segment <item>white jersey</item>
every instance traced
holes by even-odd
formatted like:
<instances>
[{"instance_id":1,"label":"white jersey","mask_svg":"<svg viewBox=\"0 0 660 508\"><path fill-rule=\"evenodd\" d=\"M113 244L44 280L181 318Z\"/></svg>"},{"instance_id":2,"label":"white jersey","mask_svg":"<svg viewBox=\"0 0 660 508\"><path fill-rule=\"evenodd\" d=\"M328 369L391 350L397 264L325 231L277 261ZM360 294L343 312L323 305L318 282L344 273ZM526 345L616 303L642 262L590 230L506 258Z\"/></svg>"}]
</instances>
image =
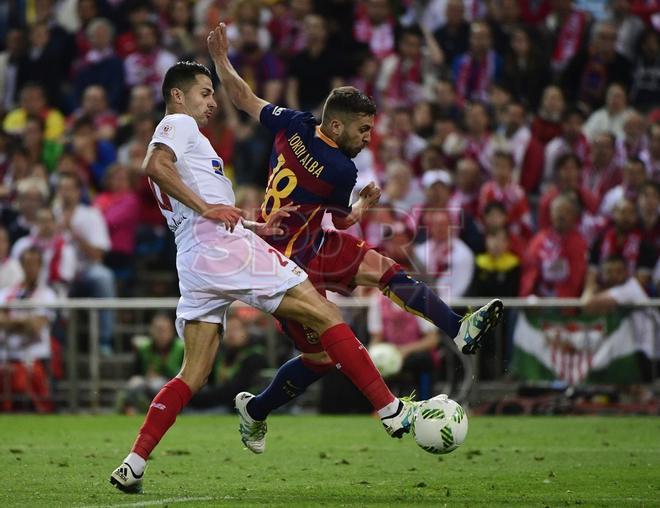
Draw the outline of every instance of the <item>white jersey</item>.
<instances>
[{"instance_id":1,"label":"white jersey","mask_svg":"<svg viewBox=\"0 0 660 508\"><path fill-rule=\"evenodd\" d=\"M209 204L218 204L235 205L235 198L231 182L224 174L224 165L222 160L217 154L209 141L200 131L196 122L191 116L183 114L171 114L165 116L156 128L150 144L161 143L171 148L176 157L175 165L184 184ZM182 203L162 192L154 182L150 181L156 199L170 229L174 232L178 252L182 253L201 242L193 229L199 225L198 214Z\"/></svg>"}]
</instances>

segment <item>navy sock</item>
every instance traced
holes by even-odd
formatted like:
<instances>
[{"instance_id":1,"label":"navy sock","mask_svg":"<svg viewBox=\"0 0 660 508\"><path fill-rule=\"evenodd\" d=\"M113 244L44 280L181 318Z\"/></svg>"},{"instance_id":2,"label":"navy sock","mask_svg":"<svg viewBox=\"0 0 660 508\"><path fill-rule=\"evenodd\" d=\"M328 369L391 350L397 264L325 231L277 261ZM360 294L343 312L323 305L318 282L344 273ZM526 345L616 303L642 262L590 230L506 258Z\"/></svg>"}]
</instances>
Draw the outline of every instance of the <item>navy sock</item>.
<instances>
[{"instance_id":1,"label":"navy sock","mask_svg":"<svg viewBox=\"0 0 660 508\"><path fill-rule=\"evenodd\" d=\"M256 420L265 420L269 413L275 409L282 406L302 394L306 388L319 379L329 370L335 366L330 364L311 367L303 361L301 355L290 360L281 366L268 387L261 393L253 398L247 405L247 410L250 416Z\"/></svg>"},{"instance_id":2,"label":"navy sock","mask_svg":"<svg viewBox=\"0 0 660 508\"><path fill-rule=\"evenodd\" d=\"M455 313L425 283L415 280L399 268L395 266L386 273L381 280L381 292L395 303L405 310L426 319L434 324L452 338L458 334L460 326L461 316Z\"/></svg>"}]
</instances>

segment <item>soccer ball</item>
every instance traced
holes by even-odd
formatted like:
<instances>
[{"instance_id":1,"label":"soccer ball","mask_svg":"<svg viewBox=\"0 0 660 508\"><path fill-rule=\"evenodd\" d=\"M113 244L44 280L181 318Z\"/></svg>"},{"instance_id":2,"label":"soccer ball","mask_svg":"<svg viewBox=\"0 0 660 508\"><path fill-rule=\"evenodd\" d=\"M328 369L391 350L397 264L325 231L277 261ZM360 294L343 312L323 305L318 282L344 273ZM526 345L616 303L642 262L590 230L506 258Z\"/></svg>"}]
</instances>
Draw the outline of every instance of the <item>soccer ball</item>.
<instances>
[{"instance_id":1,"label":"soccer ball","mask_svg":"<svg viewBox=\"0 0 660 508\"><path fill-rule=\"evenodd\" d=\"M398 349L394 345L387 343L377 343L369 348L369 353L376 367L384 378L395 375L401 370L403 362L402 356Z\"/></svg>"},{"instance_id":2,"label":"soccer ball","mask_svg":"<svg viewBox=\"0 0 660 508\"><path fill-rule=\"evenodd\" d=\"M427 452L435 454L444 454L449 453L459 447L465 440L468 429L468 420L464 409L456 402L443 394L422 402L418 405L414 419L413 434L418 445Z\"/></svg>"}]
</instances>

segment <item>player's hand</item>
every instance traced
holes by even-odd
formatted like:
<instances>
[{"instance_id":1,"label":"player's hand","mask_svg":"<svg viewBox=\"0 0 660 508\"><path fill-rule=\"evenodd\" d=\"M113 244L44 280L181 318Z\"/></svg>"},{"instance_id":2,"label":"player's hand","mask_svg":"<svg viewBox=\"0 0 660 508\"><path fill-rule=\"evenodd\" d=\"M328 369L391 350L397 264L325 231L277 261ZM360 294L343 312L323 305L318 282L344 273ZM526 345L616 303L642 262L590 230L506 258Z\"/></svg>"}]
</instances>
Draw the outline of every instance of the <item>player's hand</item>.
<instances>
[{"instance_id":1,"label":"player's hand","mask_svg":"<svg viewBox=\"0 0 660 508\"><path fill-rule=\"evenodd\" d=\"M222 224L226 227L228 231L233 232L236 225L242 219L245 214L243 210L233 206L221 204L216 204L214 205L208 205L208 208L202 213L202 217Z\"/></svg>"},{"instance_id":2,"label":"player's hand","mask_svg":"<svg viewBox=\"0 0 660 508\"><path fill-rule=\"evenodd\" d=\"M367 207L371 207L378 203L381 195L381 189L372 181L367 185L359 192L359 196L364 202Z\"/></svg>"},{"instance_id":3,"label":"player's hand","mask_svg":"<svg viewBox=\"0 0 660 508\"><path fill-rule=\"evenodd\" d=\"M255 232L260 236L284 235L284 231L280 226L281 221L286 218L299 209L299 205L286 205L271 213L266 223L260 224L258 228Z\"/></svg>"},{"instance_id":4,"label":"player's hand","mask_svg":"<svg viewBox=\"0 0 660 508\"><path fill-rule=\"evenodd\" d=\"M227 57L229 49L229 44L226 32L226 25L221 22L215 29L210 32L207 38L207 46L211 57L214 62L219 58Z\"/></svg>"}]
</instances>

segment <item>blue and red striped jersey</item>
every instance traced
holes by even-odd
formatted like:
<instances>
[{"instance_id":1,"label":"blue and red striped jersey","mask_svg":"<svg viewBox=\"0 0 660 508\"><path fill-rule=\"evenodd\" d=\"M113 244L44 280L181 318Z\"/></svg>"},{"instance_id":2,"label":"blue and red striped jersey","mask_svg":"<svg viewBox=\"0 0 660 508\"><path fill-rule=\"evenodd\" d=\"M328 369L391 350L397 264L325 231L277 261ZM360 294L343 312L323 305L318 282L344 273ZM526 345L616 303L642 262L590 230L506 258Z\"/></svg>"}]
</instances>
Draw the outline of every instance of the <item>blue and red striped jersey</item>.
<instances>
[{"instance_id":1,"label":"blue and red striped jersey","mask_svg":"<svg viewBox=\"0 0 660 508\"><path fill-rule=\"evenodd\" d=\"M261 123L275 133L275 137L269 163L269 178L259 220L265 223L272 212L285 205L299 205L299 209L281 222L284 234L265 238L272 246L304 267L314 255L323 238L321 220L326 210L337 216L346 216L350 211L350 196L357 179L357 169L353 161L340 150L335 143L321 132L312 114L279 107L269 104L262 109L260 116Z\"/></svg>"}]
</instances>

